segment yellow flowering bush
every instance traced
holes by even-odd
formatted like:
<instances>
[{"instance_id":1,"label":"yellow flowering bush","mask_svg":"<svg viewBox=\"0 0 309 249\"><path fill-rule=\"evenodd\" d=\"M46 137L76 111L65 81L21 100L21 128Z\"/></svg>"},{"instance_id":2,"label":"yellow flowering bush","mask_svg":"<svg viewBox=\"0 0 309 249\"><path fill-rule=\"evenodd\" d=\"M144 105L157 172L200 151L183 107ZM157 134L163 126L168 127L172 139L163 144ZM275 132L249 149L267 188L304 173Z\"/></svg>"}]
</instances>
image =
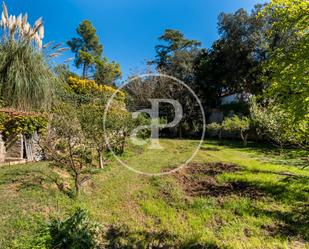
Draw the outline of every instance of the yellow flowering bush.
<instances>
[{"instance_id":1,"label":"yellow flowering bush","mask_svg":"<svg viewBox=\"0 0 309 249\"><path fill-rule=\"evenodd\" d=\"M119 91L116 89L110 86L106 85L101 85L97 84L94 80L82 79L74 77L72 77L72 76L68 78L68 83L69 85L73 90L74 91L79 94L98 93L102 93L108 95L112 95L116 93L117 93L116 98L120 100L124 100L125 98L125 94L123 91Z\"/></svg>"}]
</instances>

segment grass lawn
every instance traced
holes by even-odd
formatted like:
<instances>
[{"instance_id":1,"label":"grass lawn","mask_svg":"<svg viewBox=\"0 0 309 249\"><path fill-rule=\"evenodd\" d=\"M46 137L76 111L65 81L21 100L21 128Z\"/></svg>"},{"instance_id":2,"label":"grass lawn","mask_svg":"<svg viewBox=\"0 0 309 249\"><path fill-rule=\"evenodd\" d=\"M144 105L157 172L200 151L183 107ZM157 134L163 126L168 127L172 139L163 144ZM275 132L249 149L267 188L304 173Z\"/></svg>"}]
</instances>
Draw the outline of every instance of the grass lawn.
<instances>
[{"instance_id":1,"label":"grass lawn","mask_svg":"<svg viewBox=\"0 0 309 249\"><path fill-rule=\"evenodd\" d=\"M47 179L54 174L46 162L4 167L0 168L0 248L27 248L28 244L50 217L65 217L77 207L83 207L88 209L93 220L108 226L114 224L113 236L109 239L116 244L118 240L127 243L134 243L138 240L147 240L153 243L176 243L184 248L309 248L309 169L300 170L304 163L300 158L304 152L289 150L280 155L277 150L250 143L249 148L244 148L238 143L227 142L222 146L218 146L216 141L209 141L204 143L194 160L188 167L174 174L160 177L150 177L136 174L121 166L116 161L93 176L93 180L84 187L84 191L78 200L74 200L62 193ZM123 158L126 162L138 170L149 172L160 172L176 166L185 161L198 143L197 141L181 140L163 140L164 151L139 150L135 149L128 152Z\"/></svg>"}]
</instances>

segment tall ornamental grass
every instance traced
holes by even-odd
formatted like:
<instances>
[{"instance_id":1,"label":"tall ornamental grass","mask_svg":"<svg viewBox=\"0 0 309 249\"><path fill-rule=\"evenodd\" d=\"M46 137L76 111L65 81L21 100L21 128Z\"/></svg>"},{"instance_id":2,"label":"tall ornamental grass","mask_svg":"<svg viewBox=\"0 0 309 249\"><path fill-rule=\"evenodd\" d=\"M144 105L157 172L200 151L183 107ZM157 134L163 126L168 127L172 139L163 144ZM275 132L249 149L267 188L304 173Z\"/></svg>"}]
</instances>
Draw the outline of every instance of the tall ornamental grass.
<instances>
[{"instance_id":1,"label":"tall ornamental grass","mask_svg":"<svg viewBox=\"0 0 309 249\"><path fill-rule=\"evenodd\" d=\"M7 40L0 44L0 88L1 98L4 106L12 107L23 110L38 110L42 109L46 110L50 105L54 77L42 53L38 50L34 48L28 43Z\"/></svg>"},{"instance_id":2,"label":"tall ornamental grass","mask_svg":"<svg viewBox=\"0 0 309 249\"><path fill-rule=\"evenodd\" d=\"M13 15L9 15L7 7L3 1L3 11L1 16L0 25L0 97L3 106L16 108L20 110L45 110L49 108L51 101L51 95L55 78L48 64L46 57L43 52L44 27L41 17L36 21L33 27L28 23L28 16L21 14L17 17Z\"/></svg>"}]
</instances>

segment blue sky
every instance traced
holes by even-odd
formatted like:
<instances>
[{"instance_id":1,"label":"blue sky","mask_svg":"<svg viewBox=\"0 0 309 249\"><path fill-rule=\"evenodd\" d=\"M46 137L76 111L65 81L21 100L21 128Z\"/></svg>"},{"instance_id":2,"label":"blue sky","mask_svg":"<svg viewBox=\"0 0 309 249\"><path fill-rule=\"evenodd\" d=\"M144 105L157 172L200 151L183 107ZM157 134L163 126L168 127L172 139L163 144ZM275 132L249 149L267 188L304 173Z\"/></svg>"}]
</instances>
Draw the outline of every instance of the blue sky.
<instances>
[{"instance_id":1,"label":"blue sky","mask_svg":"<svg viewBox=\"0 0 309 249\"><path fill-rule=\"evenodd\" d=\"M45 43L49 41L65 42L75 35L75 29L82 20L87 19L91 20L96 28L104 47L104 53L110 60L114 60L120 63L124 74L124 78L132 73L145 67L145 60L151 60L154 56L154 46L158 43L157 38L168 28L181 30L187 37L201 41L205 47L209 47L214 40L218 38L217 29L217 17L220 12L232 12L242 7L250 11L254 5L261 2L261 0L150 0L55 0L51 1L41 0L6 0L10 13L15 14L28 12L32 24L38 17L42 16L44 20L46 31ZM72 57L69 54L64 57Z\"/></svg>"}]
</instances>

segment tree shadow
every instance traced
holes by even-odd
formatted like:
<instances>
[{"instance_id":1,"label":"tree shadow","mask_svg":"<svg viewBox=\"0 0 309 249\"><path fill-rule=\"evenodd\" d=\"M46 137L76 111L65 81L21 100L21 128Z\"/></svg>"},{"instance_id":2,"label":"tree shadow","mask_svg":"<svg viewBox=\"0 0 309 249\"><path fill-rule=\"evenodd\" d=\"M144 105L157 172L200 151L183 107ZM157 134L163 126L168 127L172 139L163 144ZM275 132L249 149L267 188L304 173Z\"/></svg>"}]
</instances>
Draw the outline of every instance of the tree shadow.
<instances>
[{"instance_id":1,"label":"tree shadow","mask_svg":"<svg viewBox=\"0 0 309 249\"><path fill-rule=\"evenodd\" d=\"M275 226L263 227L272 236L290 237L293 236L308 241L309 237L309 200L308 195L309 177L300 175L296 175L285 172L273 172L265 170L247 170L236 166L238 165L231 165L219 163L214 164L198 164L190 165L186 169L174 174L177 180L184 190L189 196L208 197L229 197L233 196L244 197L254 200L263 200L266 204L275 202L290 206L291 211L271 210L257 208L254 204L246 212L253 216L267 215L275 220ZM236 179L232 178L224 182L219 182L216 177L224 173L229 173L243 175L250 173L258 174L260 173L275 174L281 176L281 179L270 181L265 181L261 178L250 179L238 177Z\"/></svg>"},{"instance_id":2,"label":"tree shadow","mask_svg":"<svg viewBox=\"0 0 309 249\"><path fill-rule=\"evenodd\" d=\"M260 156L263 161L275 164L295 166L300 168L304 168L309 167L309 152L305 150L301 149L293 148L286 148L282 150L275 146L268 143L258 142L248 142L248 144L245 148L240 141L230 140L223 140L221 146L229 148L241 150L247 152L255 152Z\"/></svg>"},{"instance_id":3,"label":"tree shadow","mask_svg":"<svg viewBox=\"0 0 309 249\"><path fill-rule=\"evenodd\" d=\"M274 225L263 225L262 227L270 236L277 237L293 237L300 238L306 241L309 241L309 205L303 203L298 206L294 206L290 211L285 212L276 210L272 211L255 208L253 212L271 217L277 221Z\"/></svg>"},{"instance_id":4,"label":"tree shadow","mask_svg":"<svg viewBox=\"0 0 309 249\"><path fill-rule=\"evenodd\" d=\"M210 242L202 243L198 242L198 239L194 239L186 241L183 241L175 235L171 234L166 231L155 232L141 231L136 231L134 232L130 231L128 227L124 226L110 226L105 234L105 238L107 242L106 248L115 249L133 249L137 248L154 249L196 249L218 249L223 248L218 246L215 242Z\"/></svg>"}]
</instances>

